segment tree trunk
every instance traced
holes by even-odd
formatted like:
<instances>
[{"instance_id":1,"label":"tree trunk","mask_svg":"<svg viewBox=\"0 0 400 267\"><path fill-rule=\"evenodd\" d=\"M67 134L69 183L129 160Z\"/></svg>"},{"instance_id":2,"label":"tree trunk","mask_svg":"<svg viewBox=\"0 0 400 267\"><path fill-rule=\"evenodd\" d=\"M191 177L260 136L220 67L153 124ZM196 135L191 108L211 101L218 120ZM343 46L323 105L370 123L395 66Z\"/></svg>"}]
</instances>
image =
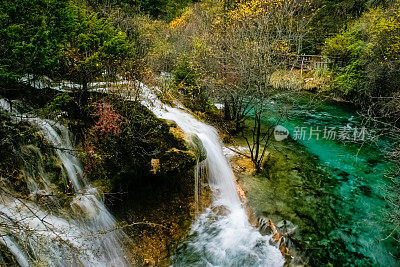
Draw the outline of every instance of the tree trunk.
<instances>
[{"instance_id":1,"label":"tree trunk","mask_svg":"<svg viewBox=\"0 0 400 267\"><path fill-rule=\"evenodd\" d=\"M227 121L231 121L231 117L230 108L227 100L226 102L225 100L224 105L224 119Z\"/></svg>"}]
</instances>

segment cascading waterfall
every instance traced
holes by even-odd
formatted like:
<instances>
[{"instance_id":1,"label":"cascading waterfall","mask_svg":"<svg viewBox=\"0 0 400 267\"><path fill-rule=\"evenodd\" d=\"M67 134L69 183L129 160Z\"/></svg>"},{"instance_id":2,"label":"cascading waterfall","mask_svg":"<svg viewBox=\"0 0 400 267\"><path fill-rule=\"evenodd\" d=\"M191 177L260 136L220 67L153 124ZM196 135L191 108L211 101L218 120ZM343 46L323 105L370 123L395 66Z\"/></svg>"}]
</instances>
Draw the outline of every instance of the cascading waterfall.
<instances>
[{"instance_id":1,"label":"cascading waterfall","mask_svg":"<svg viewBox=\"0 0 400 267\"><path fill-rule=\"evenodd\" d=\"M173 265L179 266L282 266L285 262L276 245L270 245L271 236L263 236L251 226L236 190L234 175L223 153L221 144L216 129L196 119L191 115L179 109L163 104L149 88L142 84L144 99L141 103L149 108L157 117L175 121L184 132L197 135L201 141L207 153L206 163L208 168L208 179L213 195L213 203L205 212L198 217L192 226L192 237L182 247L173 258Z\"/></svg>"},{"instance_id":2,"label":"cascading waterfall","mask_svg":"<svg viewBox=\"0 0 400 267\"><path fill-rule=\"evenodd\" d=\"M52 121L34 117L29 117L16 111L4 99L0 99L0 107L11 113L18 120L25 119L40 128L45 138L55 149L57 155L60 160L74 191L73 199L70 204L72 211L67 212L47 211L34 202L16 198L7 190L2 190L0 206L0 224L11 226L1 230L0 243L7 247L21 266L30 266L33 262L53 266L77 265L92 266L129 266L121 243L126 238L123 232L116 227L116 221L103 204L96 189L86 185L82 179L82 169L79 161L75 155L70 139L70 134L66 127ZM39 160L37 172L41 175L27 175L29 180L38 179L38 181L27 181L30 192L33 196L42 190L44 195L58 195L47 186L50 182L43 171Z\"/></svg>"},{"instance_id":3,"label":"cascading waterfall","mask_svg":"<svg viewBox=\"0 0 400 267\"><path fill-rule=\"evenodd\" d=\"M17 244L8 236L2 236L0 239L0 243L7 247L14 256L20 266L29 266L29 262L28 260Z\"/></svg>"},{"instance_id":4,"label":"cascading waterfall","mask_svg":"<svg viewBox=\"0 0 400 267\"><path fill-rule=\"evenodd\" d=\"M200 161L202 162L197 161L194 174L195 180L195 193L194 191L196 210L196 215L198 215L199 211L199 197L201 193L202 184L204 180L208 177L207 174L207 168L206 161Z\"/></svg>"}]
</instances>

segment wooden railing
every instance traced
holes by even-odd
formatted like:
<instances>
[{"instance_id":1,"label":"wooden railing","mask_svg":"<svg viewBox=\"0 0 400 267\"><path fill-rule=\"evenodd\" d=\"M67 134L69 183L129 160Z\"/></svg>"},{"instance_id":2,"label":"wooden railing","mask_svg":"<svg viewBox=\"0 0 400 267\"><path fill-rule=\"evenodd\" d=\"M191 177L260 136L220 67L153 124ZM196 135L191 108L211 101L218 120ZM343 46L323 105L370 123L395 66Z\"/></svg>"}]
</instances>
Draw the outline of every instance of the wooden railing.
<instances>
[{"instance_id":1,"label":"wooden railing","mask_svg":"<svg viewBox=\"0 0 400 267\"><path fill-rule=\"evenodd\" d=\"M292 69L294 68L298 69L305 70L324 69L329 67L333 64L340 66L343 64L338 58L334 57L329 57L317 55L295 55L288 63Z\"/></svg>"}]
</instances>

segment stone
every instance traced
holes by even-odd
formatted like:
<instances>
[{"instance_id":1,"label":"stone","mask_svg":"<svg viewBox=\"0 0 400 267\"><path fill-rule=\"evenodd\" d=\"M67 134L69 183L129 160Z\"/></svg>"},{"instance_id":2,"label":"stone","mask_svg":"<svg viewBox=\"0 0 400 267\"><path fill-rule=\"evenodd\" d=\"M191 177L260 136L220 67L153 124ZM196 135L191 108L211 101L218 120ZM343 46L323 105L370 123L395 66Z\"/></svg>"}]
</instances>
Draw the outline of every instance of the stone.
<instances>
[{"instance_id":1,"label":"stone","mask_svg":"<svg viewBox=\"0 0 400 267\"><path fill-rule=\"evenodd\" d=\"M188 145L189 149L195 153L198 161L200 162L206 159L207 157L207 152L202 142L199 137L195 134L191 134L187 139L188 141Z\"/></svg>"},{"instance_id":2,"label":"stone","mask_svg":"<svg viewBox=\"0 0 400 267\"><path fill-rule=\"evenodd\" d=\"M296 232L297 228L298 227L291 222L287 220L282 220L276 224L277 230L283 235L292 235Z\"/></svg>"},{"instance_id":3,"label":"stone","mask_svg":"<svg viewBox=\"0 0 400 267\"><path fill-rule=\"evenodd\" d=\"M160 169L159 169L161 174L171 174L171 173L175 174L180 173L184 171L194 167L196 163L196 156L194 152L181 150L173 148L168 151L162 156L160 157L159 161Z\"/></svg>"}]
</instances>

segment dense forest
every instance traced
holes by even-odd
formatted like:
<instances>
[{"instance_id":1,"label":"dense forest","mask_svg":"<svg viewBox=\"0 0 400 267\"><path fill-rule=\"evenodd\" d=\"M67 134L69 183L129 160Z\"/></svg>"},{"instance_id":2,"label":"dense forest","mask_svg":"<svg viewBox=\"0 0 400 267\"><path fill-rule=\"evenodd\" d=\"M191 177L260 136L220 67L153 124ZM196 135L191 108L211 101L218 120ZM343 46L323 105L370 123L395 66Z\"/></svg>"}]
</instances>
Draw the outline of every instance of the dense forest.
<instances>
[{"instance_id":1,"label":"dense forest","mask_svg":"<svg viewBox=\"0 0 400 267\"><path fill-rule=\"evenodd\" d=\"M399 264L400 214L400 124L400 1L367 0L24 0L1 0L0 5L0 225L0 265L43 266L65 265L112 266L280 266L284 265L325 266L395 266ZM338 134L340 142L313 143L313 126L326 140L328 125L330 129L344 127ZM290 137L282 142L276 138L276 129L290 132ZM369 130L369 138L356 141L360 128ZM304 124L311 137L303 138L295 134ZM87 251L88 257L79 254L80 249Z\"/></svg>"}]
</instances>

